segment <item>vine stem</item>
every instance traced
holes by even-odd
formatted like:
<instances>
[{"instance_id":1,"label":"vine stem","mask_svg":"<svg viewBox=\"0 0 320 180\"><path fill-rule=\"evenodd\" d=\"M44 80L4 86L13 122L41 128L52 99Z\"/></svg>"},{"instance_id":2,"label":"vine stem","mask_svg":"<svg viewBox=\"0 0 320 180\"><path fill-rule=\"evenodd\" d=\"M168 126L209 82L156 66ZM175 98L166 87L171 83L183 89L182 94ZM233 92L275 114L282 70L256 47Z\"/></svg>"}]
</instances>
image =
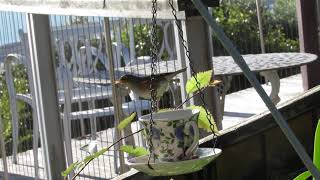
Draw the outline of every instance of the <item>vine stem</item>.
<instances>
[{"instance_id":1,"label":"vine stem","mask_svg":"<svg viewBox=\"0 0 320 180\"><path fill-rule=\"evenodd\" d=\"M144 130L145 129L141 129L131 134L127 135L123 137L122 137L115 142L109 146L107 147L107 151L108 150L115 145L124 139L134 135L135 134L136 134ZM85 164L72 178L72 180L76 180L75 179L84 169L92 160L95 160L93 159L92 159L87 162ZM67 177L63 178L66 179L66 178Z\"/></svg>"}]
</instances>

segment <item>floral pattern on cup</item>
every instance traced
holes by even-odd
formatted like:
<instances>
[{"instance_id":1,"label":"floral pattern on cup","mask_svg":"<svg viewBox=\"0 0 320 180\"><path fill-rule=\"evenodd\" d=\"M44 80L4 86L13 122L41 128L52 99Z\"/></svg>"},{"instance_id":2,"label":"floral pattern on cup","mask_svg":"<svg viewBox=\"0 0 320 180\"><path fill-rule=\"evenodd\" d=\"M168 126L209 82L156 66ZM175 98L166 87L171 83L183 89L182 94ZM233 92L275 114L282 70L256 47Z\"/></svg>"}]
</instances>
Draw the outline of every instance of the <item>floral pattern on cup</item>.
<instances>
[{"instance_id":1,"label":"floral pattern on cup","mask_svg":"<svg viewBox=\"0 0 320 180\"><path fill-rule=\"evenodd\" d=\"M181 160L190 159L198 147L199 132L197 124L198 117L199 111L195 110L174 110L172 114L177 114L177 111L180 113L189 113L189 115L183 114L183 118L173 116L172 118L168 119L157 119L157 116L154 115L154 123L152 129L152 133L153 155L161 161L177 161ZM140 121L145 128L145 137L151 137L149 121L145 119ZM169 111L164 113L170 113Z\"/></svg>"}]
</instances>

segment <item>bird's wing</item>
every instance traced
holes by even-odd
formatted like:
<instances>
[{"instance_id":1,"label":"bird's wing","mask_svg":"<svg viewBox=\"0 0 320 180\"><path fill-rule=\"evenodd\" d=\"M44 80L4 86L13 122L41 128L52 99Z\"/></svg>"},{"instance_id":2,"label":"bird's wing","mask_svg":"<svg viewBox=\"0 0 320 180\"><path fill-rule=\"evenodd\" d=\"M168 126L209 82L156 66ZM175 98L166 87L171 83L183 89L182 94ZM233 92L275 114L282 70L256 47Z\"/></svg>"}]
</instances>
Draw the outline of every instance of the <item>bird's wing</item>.
<instances>
[{"instance_id":1,"label":"bird's wing","mask_svg":"<svg viewBox=\"0 0 320 180\"><path fill-rule=\"evenodd\" d=\"M150 88L151 80L150 78L146 79L145 80L141 82L141 88L145 89L149 89ZM158 88L158 84L156 83L154 88L157 89Z\"/></svg>"}]
</instances>

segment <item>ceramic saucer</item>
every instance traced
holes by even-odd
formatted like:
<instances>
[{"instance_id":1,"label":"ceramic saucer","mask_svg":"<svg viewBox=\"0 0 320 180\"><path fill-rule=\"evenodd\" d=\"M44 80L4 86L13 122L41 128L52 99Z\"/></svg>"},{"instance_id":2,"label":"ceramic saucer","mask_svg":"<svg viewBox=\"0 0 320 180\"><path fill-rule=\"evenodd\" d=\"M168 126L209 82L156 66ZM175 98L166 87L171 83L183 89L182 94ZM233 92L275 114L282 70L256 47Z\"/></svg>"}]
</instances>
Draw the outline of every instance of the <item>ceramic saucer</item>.
<instances>
[{"instance_id":1,"label":"ceramic saucer","mask_svg":"<svg viewBox=\"0 0 320 180\"><path fill-rule=\"evenodd\" d=\"M198 148L198 149L195 155L196 158L188 160L172 162L161 162L158 160L152 160L151 159L150 164L153 168L154 169L150 169L148 166L148 156L143 156L132 158L130 159L126 162L128 166L147 174L151 176L170 176L174 175L185 174L195 172L200 170L213 160L218 157L221 153L221 149L205 148Z\"/></svg>"}]
</instances>

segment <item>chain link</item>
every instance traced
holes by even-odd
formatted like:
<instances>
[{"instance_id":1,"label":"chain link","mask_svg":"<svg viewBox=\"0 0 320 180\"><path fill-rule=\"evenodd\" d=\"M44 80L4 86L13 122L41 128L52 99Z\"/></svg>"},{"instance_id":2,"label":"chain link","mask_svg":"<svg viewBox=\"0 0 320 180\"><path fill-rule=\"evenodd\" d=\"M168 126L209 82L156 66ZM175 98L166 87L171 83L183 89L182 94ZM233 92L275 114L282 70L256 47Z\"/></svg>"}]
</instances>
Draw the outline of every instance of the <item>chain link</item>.
<instances>
[{"instance_id":1,"label":"chain link","mask_svg":"<svg viewBox=\"0 0 320 180\"><path fill-rule=\"evenodd\" d=\"M158 52L157 45L157 33L156 29L157 23L156 19L157 13L157 0L152 0L152 19L151 38L151 45L152 43L151 52L151 72L150 79L151 79L149 88L151 95L151 107L150 120L149 127L150 135L148 141L150 154L148 160L148 165L150 169L153 169L150 164L150 160L154 150L153 147L152 139L153 133L153 123L154 125L153 117L153 113L157 111L157 91L155 85L155 75L157 72L157 64L156 64L158 60L157 50Z\"/></svg>"},{"instance_id":2,"label":"chain link","mask_svg":"<svg viewBox=\"0 0 320 180\"><path fill-rule=\"evenodd\" d=\"M214 130L214 125L211 121L211 115L207 107L208 106L206 102L205 101L204 93L202 91L200 87L200 83L196 77L196 71L195 71L193 62L191 60L190 53L188 49L186 40L184 38L183 31L181 26L177 17L177 12L173 4L173 0L169 0L169 6L171 7L173 16L174 16L176 26L178 29L179 36L182 42L183 47L185 51L185 54L189 62L189 65L191 70L191 74L194 78L196 82L196 86L198 91L199 91L199 95L203 106L206 112L206 117L208 121L210 124L210 128L213 135L214 136L213 147L216 147L217 139L217 135Z\"/></svg>"}]
</instances>

